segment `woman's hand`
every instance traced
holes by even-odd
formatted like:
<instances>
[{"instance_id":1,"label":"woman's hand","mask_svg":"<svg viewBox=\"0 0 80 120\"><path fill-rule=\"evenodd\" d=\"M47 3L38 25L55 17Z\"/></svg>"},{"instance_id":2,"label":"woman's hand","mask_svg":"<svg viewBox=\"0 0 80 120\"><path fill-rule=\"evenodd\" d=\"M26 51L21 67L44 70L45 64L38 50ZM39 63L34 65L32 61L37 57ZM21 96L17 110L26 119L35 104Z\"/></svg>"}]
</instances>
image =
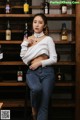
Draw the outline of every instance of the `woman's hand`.
<instances>
[{"instance_id":1,"label":"woman's hand","mask_svg":"<svg viewBox=\"0 0 80 120\"><path fill-rule=\"evenodd\" d=\"M24 41L27 41L30 45L33 44L33 40L34 41L32 37L27 37L29 38L24 37Z\"/></svg>"},{"instance_id":2,"label":"woman's hand","mask_svg":"<svg viewBox=\"0 0 80 120\"><path fill-rule=\"evenodd\" d=\"M34 70L38 68L40 65L41 67L41 62L37 62L35 63L34 63L28 67L33 70Z\"/></svg>"}]
</instances>

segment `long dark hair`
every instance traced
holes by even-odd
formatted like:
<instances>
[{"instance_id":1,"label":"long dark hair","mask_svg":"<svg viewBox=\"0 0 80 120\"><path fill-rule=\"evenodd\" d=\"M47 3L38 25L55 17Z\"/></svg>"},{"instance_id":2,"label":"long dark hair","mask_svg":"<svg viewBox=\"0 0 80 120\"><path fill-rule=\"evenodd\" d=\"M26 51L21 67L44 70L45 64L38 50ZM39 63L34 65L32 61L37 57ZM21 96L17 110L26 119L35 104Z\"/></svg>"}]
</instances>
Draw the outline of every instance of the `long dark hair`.
<instances>
[{"instance_id":1,"label":"long dark hair","mask_svg":"<svg viewBox=\"0 0 80 120\"><path fill-rule=\"evenodd\" d=\"M33 21L36 16L40 16L42 18L44 22L44 26L43 31L45 35L48 35L49 33L49 31L47 23L47 17L42 13L38 13L34 15L33 19Z\"/></svg>"}]
</instances>

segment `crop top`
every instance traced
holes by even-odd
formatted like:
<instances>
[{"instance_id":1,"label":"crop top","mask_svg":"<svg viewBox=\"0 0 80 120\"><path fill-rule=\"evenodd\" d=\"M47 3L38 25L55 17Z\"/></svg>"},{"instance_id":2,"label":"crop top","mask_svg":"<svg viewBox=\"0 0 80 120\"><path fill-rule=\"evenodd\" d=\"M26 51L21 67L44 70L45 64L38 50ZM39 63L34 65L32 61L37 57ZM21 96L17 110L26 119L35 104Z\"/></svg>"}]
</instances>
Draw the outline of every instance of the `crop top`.
<instances>
[{"instance_id":1,"label":"crop top","mask_svg":"<svg viewBox=\"0 0 80 120\"><path fill-rule=\"evenodd\" d=\"M28 46L29 42L24 40L21 44L21 47L20 56L25 64L28 65L29 65L29 62L33 59L43 54L46 54L49 58L45 60L43 60L41 61L42 67L44 67L48 65L51 65L57 62L57 55L55 47L55 45L52 38L49 36L47 36L44 38L36 44L32 46Z\"/></svg>"}]
</instances>

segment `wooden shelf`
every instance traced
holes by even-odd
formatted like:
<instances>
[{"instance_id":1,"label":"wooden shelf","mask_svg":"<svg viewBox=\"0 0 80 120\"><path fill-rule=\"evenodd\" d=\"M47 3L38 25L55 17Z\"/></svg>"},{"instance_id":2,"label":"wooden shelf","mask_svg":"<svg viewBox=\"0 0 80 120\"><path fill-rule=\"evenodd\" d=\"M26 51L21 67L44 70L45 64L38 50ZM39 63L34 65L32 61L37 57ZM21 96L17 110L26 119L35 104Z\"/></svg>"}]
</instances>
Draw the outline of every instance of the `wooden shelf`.
<instances>
[{"instance_id":1,"label":"wooden shelf","mask_svg":"<svg viewBox=\"0 0 80 120\"><path fill-rule=\"evenodd\" d=\"M8 107L6 108L13 107L13 108L20 107L25 107L25 101L23 100L4 100L0 101L1 102L3 102L3 108L6 107L4 108ZM68 107L66 108L71 107L75 107L75 104L70 102L71 103L67 102L65 102L61 103L63 102L59 103L55 102L54 103L53 102L51 106L54 107L64 107L64 108ZM30 102L27 102L27 107L31 107L30 104Z\"/></svg>"},{"instance_id":2,"label":"wooden shelf","mask_svg":"<svg viewBox=\"0 0 80 120\"><path fill-rule=\"evenodd\" d=\"M60 14L47 14L46 17L47 17L51 18L49 17L54 18L65 18L63 17L68 18L75 18L75 14L64 14L66 15Z\"/></svg>"},{"instance_id":3,"label":"wooden shelf","mask_svg":"<svg viewBox=\"0 0 80 120\"><path fill-rule=\"evenodd\" d=\"M52 104L52 107L61 107L66 108L64 107L68 108L71 107L75 107L75 102L74 104L71 100L70 102L68 101L58 101L58 102L54 100Z\"/></svg>"},{"instance_id":4,"label":"wooden shelf","mask_svg":"<svg viewBox=\"0 0 80 120\"><path fill-rule=\"evenodd\" d=\"M50 33L61 33L61 30L49 30ZM74 31L72 30L67 29L68 33L72 33Z\"/></svg>"},{"instance_id":5,"label":"wooden shelf","mask_svg":"<svg viewBox=\"0 0 80 120\"><path fill-rule=\"evenodd\" d=\"M71 101L58 101L58 102L54 100L51 104L51 107L59 107L57 108L62 107L60 108L64 107L63 108L75 107L75 103L74 103ZM27 101L27 106L30 107L31 107L30 102L31 101Z\"/></svg>"},{"instance_id":6,"label":"wooden shelf","mask_svg":"<svg viewBox=\"0 0 80 120\"><path fill-rule=\"evenodd\" d=\"M74 62L70 62L67 61L63 62L58 62L55 64L53 65L76 65L76 63Z\"/></svg>"},{"instance_id":7,"label":"wooden shelf","mask_svg":"<svg viewBox=\"0 0 80 120\"><path fill-rule=\"evenodd\" d=\"M0 64L1 65L26 65L21 61L3 61L5 62L1 61ZM59 62L54 64L54 66L57 65L76 65L76 63L74 62L70 62L64 61L66 62Z\"/></svg>"},{"instance_id":8,"label":"wooden shelf","mask_svg":"<svg viewBox=\"0 0 80 120\"><path fill-rule=\"evenodd\" d=\"M62 40L58 41L57 40L53 42L55 42L55 44L75 44L77 42L73 41L60 41Z\"/></svg>"},{"instance_id":9,"label":"wooden shelf","mask_svg":"<svg viewBox=\"0 0 80 120\"><path fill-rule=\"evenodd\" d=\"M6 17L15 18L13 17L17 18L15 17L20 18L24 18L29 17L29 18L34 16L31 14L0 14L0 17L3 18L8 18Z\"/></svg>"},{"instance_id":10,"label":"wooden shelf","mask_svg":"<svg viewBox=\"0 0 80 120\"><path fill-rule=\"evenodd\" d=\"M34 16L34 14L0 14L0 18L1 18L5 17L4 18L8 17L12 18L14 17L17 18L15 17L20 18L24 18L29 17L29 18ZM66 15L60 14L47 14L46 17L53 18L75 18L75 14L64 14Z\"/></svg>"},{"instance_id":11,"label":"wooden shelf","mask_svg":"<svg viewBox=\"0 0 80 120\"><path fill-rule=\"evenodd\" d=\"M56 82L55 85L55 86L60 87L61 86L62 87L66 86L64 87L70 87L75 86L75 83L73 82L60 82L62 83L58 82L60 83Z\"/></svg>"},{"instance_id":12,"label":"wooden shelf","mask_svg":"<svg viewBox=\"0 0 80 120\"><path fill-rule=\"evenodd\" d=\"M26 85L26 82L16 82L11 80L12 82L5 80L2 82L0 82L0 86L22 86L26 87L27 83ZM58 86L60 87L61 85L61 87L66 86L64 87L68 86L66 87L70 86L68 87L75 86L75 83L73 82L65 82L57 83L56 81L55 86L59 87ZM6 83L6 81L7 81L7 82Z\"/></svg>"},{"instance_id":13,"label":"wooden shelf","mask_svg":"<svg viewBox=\"0 0 80 120\"><path fill-rule=\"evenodd\" d=\"M26 65L21 61L6 61L4 62L0 62L0 65Z\"/></svg>"},{"instance_id":14,"label":"wooden shelf","mask_svg":"<svg viewBox=\"0 0 80 120\"><path fill-rule=\"evenodd\" d=\"M25 101L23 100L8 100L6 99L1 101L0 99L0 102L3 102L3 108L7 108L6 107L8 108L13 107L13 108L20 107L25 107Z\"/></svg>"},{"instance_id":15,"label":"wooden shelf","mask_svg":"<svg viewBox=\"0 0 80 120\"><path fill-rule=\"evenodd\" d=\"M21 44L23 40L0 40L0 44ZM77 42L73 41L56 41L58 40L54 41L56 45L57 44L75 44Z\"/></svg>"},{"instance_id":16,"label":"wooden shelf","mask_svg":"<svg viewBox=\"0 0 80 120\"><path fill-rule=\"evenodd\" d=\"M21 61L6 61L4 62L0 62L0 65L26 65ZM59 62L57 63L53 64L55 65L76 65L76 63L74 62Z\"/></svg>"},{"instance_id":17,"label":"wooden shelf","mask_svg":"<svg viewBox=\"0 0 80 120\"><path fill-rule=\"evenodd\" d=\"M11 30L11 33L22 33L24 31L22 30ZM5 30L0 30L0 33L5 33Z\"/></svg>"},{"instance_id":18,"label":"wooden shelf","mask_svg":"<svg viewBox=\"0 0 80 120\"><path fill-rule=\"evenodd\" d=\"M2 82L0 82L0 86L13 86L11 87L16 86L14 87L19 86L26 86L26 83L24 82L17 82L11 81L13 82L7 81L8 82L4 81Z\"/></svg>"},{"instance_id":19,"label":"wooden shelf","mask_svg":"<svg viewBox=\"0 0 80 120\"><path fill-rule=\"evenodd\" d=\"M22 42L22 40L0 40L0 44L21 44Z\"/></svg>"},{"instance_id":20,"label":"wooden shelf","mask_svg":"<svg viewBox=\"0 0 80 120\"><path fill-rule=\"evenodd\" d=\"M11 33L22 33L24 31L22 30L18 29L20 30L11 30ZM61 33L61 30L49 30L49 33L59 33L57 34ZM5 30L0 30L0 33L5 33ZM68 30L67 29L68 33L73 32L72 30Z\"/></svg>"}]
</instances>

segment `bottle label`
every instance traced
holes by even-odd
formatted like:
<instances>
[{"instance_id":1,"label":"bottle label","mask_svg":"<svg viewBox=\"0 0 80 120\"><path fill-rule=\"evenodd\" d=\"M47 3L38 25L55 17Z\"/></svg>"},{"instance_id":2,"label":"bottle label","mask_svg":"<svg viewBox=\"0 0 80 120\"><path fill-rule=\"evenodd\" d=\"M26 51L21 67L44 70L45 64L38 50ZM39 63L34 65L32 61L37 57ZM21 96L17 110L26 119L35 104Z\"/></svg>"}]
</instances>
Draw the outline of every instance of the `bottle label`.
<instances>
[{"instance_id":1,"label":"bottle label","mask_svg":"<svg viewBox=\"0 0 80 120\"><path fill-rule=\"evenodd\" d=\"M3 53L0 53L0 60L3 59Z\"/></svg>"},{"instance_id":2,"label":"bottle label","mask_svg":"<svg viewBox=\"0 0 80 120\"><path fill-rule=\"evenodd\" d=\"M45 8L45 14L48 14L48 8Z\"/></svg>"},{"instance_id":3,"label":"bottle label","mask_svg":"<svg viewBox=\"0 0 80 120\"><path fill-rule=\"evenodd\" d=\"M62 40L67 40L67 36L62 36Z\"/></svg>"},{"instance_id":4,"label":"bottle label","mask_svg":"<svg viewBox=\"0 0 80 120\"><path fill-rule=\"evenodd\" d=\"M10 6L8 5L6 5L6 6L5 10L6 8L6 13L10 13Z\"/></svg>"},{"instance_id":5,"label":"bottle label","mask_svg":"<svg viewBox=\"0 0 80 120\"><path fill-rule=\"evenodd\" d=\"M22 71L18 71L17 74L17 81L23 81L23 72Z\"/></svg>"},{"instance_id":6,"label":"bottle label","mask_svg":"<svg viewBox=\"0 0 80 120\"><path fill-rule=\"evenodd\" d=\"M58 80L61 80L62 76L61 78L61 75L58 75Z\"/></svg>"},{"instance_id":7,"label":"bottle label","mask_svg":"<svg viewBox=\"0 0 80 120\"><path fill-rule=\"evenodd\" d=\"M67 6L63 6L62 8L62 12L64 15L67 11Z\"/></svg>"},{"instance_id":8,"label":"bottle label","mask_svg":"<svg viewBox=\"0 0 80 120\"><path fill-rule=\"evenodd\" d=\"M10 30L6 30L6 40L11 40L11 31Z\"/></svg>"},{"instance_id":9,"label":"bottle label","mask_svg":"<svg viewBox=\"0 0 80 120\"><path fill-rule=\"evenodd\" d=\"M29 10L29 6L26 2L24 5L24 13L27 13Z\"/></svg>"},{"instance_id":10,"label":"bottle label","mask_svg":"<svg viewBox=\"0 0 80 120\"><path fill-rule=\"evenodd\" d=\"M22 76L18 76L18 81L22 81L22 79L23 81Z\"/></svg>"}]
</instances>

